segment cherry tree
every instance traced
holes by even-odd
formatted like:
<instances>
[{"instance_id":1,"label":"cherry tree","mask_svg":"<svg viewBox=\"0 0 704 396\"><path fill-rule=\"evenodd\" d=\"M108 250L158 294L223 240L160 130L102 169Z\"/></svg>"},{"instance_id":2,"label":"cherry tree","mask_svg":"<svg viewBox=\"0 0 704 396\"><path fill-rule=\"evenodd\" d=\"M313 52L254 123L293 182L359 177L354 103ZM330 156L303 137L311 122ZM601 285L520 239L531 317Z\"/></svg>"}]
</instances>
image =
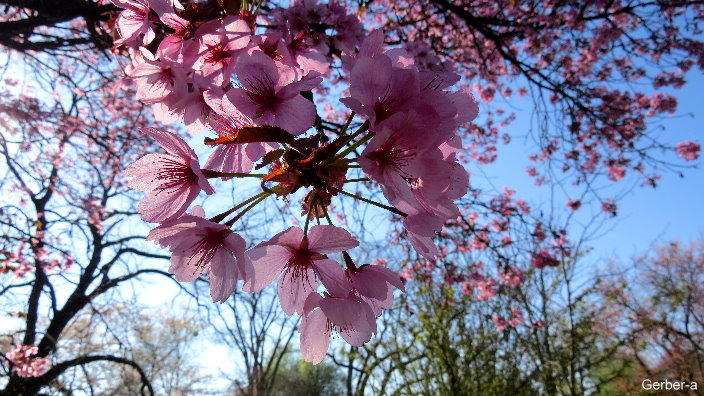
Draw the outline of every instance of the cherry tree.
<instances>
[{"instance_id":1,"label":"cherry tree","mask_svg":"<svg viewBox=\"0 0 704 396\"><path fill-rule=\"evenodd\" d=\"M611 316L601 325L609 336L622 338L626 341L623 350L624 356L635 363L636 371L646 377L656 377L665 376L690 381L700 381L704 375L704 355L703 344L704 338L702 295L702 268L704 264L704 243L700 237L686 244L676 240L656 245L650 252L637 257L627 266L620 265L606 277L601 287L604 299L603 304L611 309ZM640 384L626 380L622 384L628 389L633 389Z\"/></svg>"},{"instance_id":2,"label":"cherry tree","mask_svg":"<svg viewBox=\"0 0 704 396\"><path fill-rule=\"evenodd\" d=\"M146 126L149 119L141 104L131 99L133 94L129 86L106 85L107 78L91 69L67 66L62 59L54 58L40 64L25 63L29 70L36 71L31 80L15 81L6 78L0 108L0 122L3 130L0 139L0 155L4 177L0 186L4 197L0 215L2 260L0 264L1 279L0 293L3 303L3 346L2 357L4 394L33 394L69 370L95 362L106 362L127 366L138 373L145 391L151 389L148 378L138 363L118 353L56 354L64 347L63 336L76 318L113 293L115 289L149 273L168 275L150 265L135 266L135 257L162 258L142 248L141 242L147 234L130 220L135 214L122 173L126 163L155 148L151 142L142 138L134 129Z\"/></svg>"}]
</instances>

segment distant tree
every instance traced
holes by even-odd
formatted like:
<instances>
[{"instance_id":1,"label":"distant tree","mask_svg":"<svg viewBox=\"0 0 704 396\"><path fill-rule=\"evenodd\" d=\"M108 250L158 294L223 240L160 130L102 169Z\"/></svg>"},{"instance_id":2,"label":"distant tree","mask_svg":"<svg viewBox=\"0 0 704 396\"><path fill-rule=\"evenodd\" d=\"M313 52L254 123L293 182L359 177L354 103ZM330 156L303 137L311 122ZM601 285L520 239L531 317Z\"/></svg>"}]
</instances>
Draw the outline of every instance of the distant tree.
<instances>
[{"instance_id":1,"label":"distant tree","mask_svg":"<svg viewBox=\"0 0 704 396\"><path fill-rule=\"evenodd\" d=\"M328 363L323 363L315 365L294 358L290 354L288 359L286 359L278 373L273 386L269 394L273 396L301 395L312 396L331 396L343 394L343 385L344 377L335 365Z\"/></svg>"},{"instance_id":2,"label":"distant tree","mask_svg":"<svg viewBox=\"0 0 704 396\"><path fill-rule=\"evenodd\" d=\"M630 265L620 264L617 268L626 267L602 285L604 304L613 310L608 328L611 336L625 339L624 355L636 364L634 382L621 384L627 389L638 389L643 378L670 378L685 381L695 381L701 384L704 378L704 238L700 237L685 245L678 241L656 245L651 251L633 260Z\"/></svg>"},{"instance_id":3,"label":"distant tree","mask_svg":"<svg viewBox=\"0 0 704 396\"><path fill-rule=\"evenodd\" d=\"M214 341L229 350L237 371L230 379L237 394L246 395L271 394L286 364L290 364L291 351L297 338L297 320L281 312L276 295L269 290L255 293L236 293L222 305L204 304Z\"/></svg>"},{"instance_id":4,"label":"distant tree","mask_svg":"<svg viewBox=\"0 0 704 396\"><path fill-rule=\"evenodd\" d=\"M210 394L212 379L201 373L200 363L193 360L193 352L201 341L205 324L195 316L182 312L176 314L163 309L146 307L136 302L130 303L120 303L94 307L91 311L86 311L72 323L65 333L59 355L68 357L100 353L113 353L122 355L138 364L152 385L156 395ZM79 392L87 394L139 394L142 386L139 372L128 366L105 362L96 362L71 368L53 382L49 387L62 392Z\"/></svg>"}]
</instances>

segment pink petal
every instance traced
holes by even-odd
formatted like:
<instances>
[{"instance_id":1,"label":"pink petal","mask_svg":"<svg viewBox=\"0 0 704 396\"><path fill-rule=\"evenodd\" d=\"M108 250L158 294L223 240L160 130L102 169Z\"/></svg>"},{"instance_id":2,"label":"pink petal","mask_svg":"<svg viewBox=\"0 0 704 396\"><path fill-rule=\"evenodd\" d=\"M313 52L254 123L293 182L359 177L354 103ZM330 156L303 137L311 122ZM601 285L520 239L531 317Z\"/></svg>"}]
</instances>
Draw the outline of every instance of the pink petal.
<instances>
[{"instance_id":1,"label":"pink petal","mask_svg":"<svg viewBox=\"0 0 704 396\"><path fill-rule=\"evenodd\" d=\"M244 114L246 117L251 118L260 125L274 125L275 121L274 113L268 110L263 112L259 105L252 101L246 90L239 88L231 88L226 94L222 104L225 111L231 111Z\"/></svg>"},{"instance_id":2,"label":"pink petal","mask_svg":"<svg viewBox=\"0 0 704 396\"><path fill-rule=\"evenodd\" d=\"M348 98L341 98L340 101L341 102L350 109L356 112L357 113L363 114L365 110L364 106L357 99L350 97L346 97Z\"/></svg>"},{"instance_id":3,"label":"pink petal","mask_svg":"<svg viewBox=\"0 0 704 396\"><path fill-rule=\"evenodd\" d=\"M385 309L390 309L393 305L393 291L390 287L386 297L382 300L370 299L363 297L361 298L366 302L367 302L372 310L375 317L379 317Z\"/></svg>"},{"instance_id":4,"label":"pink petal","mask_svg":"<svg viewBox=\"0 0 704 396\"><path fill-rule=\"evenodd\" d=\"M180 282L191 282L198 278L205 270L205 266L198 267L191 265L191 256L185 251L184 254L174 253L171 258L171 264L168 271L175 275L175 279Z\"/></svg>"},{"instance_id":5,"label":"pink petal","mask_svg":"<svg viewBox=\"0 0 704 396\"><path fill-rule=\"evenodd\" d=\"M246 145L236 144L218 145L208 158L204 166L205 169L228 173L246 173L252 170L253 163L245 154Z\"/></svg>"},{"instance_id":6,"label":"pink petal","mask_svg":"<svg viewBox=\"0 0 704 396\"><path fill-rule=\"evenodd\" d=\"M243 290L247 292L256 292L271 284L282 272L286 264L293 254L287 249L278 245L267 245L260 247L251 249L246 253L252 263L253 271L250 278L243 287Z\"/></svg>"},{"instance_id":7,"label":"pink petal","mask_svg":"<svg viewBox=\"0 0 704 396\"><path fill-rule=\"evenodd\" d=\"M363 41L360 47L359 57L372 57L376 55L381 54L383 49L384 43L384 34L380 29L376 29L367 35L367 36Z\"/></svg>"},{"instance_id":8,"label":"pink petal","mask_svg":"<svg viewBox=\"0 0 704 396\"><path fill-rule=\"evenodd\" d=\"M205 218L205 214L204 210L201 206L197 205L191 209L191 215L202 218Z\"/></svg>"},{"instance_id":9,"label":"pink petal","mask_svg":"<svg viewBox=\"0 0 704 396\"><path fill-rule=\"evenodd\" d=\"M344 271L337 261L330 259L326 259L322 260L316 260L313 264L315 271L321 282L330 294L336 297L347 297L352 290L352 286L346 278Z\"/></svg>"},{"instance_id":10,"label":"pink petal","mask_svg":"<svg viewBox=\"0 0 704 396\"><path fill-rule=\"evenodd\" d=\"M156 140L165 150L171 154L177 155L183 158L192 159L197 158L195 153L188 145L185 141L175 134L154 128L148 127L146 128L142 128L140 131Z\"/></svg>"},{"instance_id":11,"label":"pink petal","mask_svg":"<svg viewBox=\"0 0 704 396\"><path fill-rule=\"evenodd\" d=\"M152 191L140 201L137 209L142 215L143 220L149 222L161 222L175 218L184 213L189 205L197 197L200 190L199 188L190 186L176 186L171 188L157 189Z\"/></svg>"},{"instance_id":12,"label":"pink petal","mask_svg":"<svg viewBox=\"0 0 704 396\"><path fill-rule=\"evenodd\" d=\"M230 272L220 275L216 274L211 267L211 271L209 272L210 292L213 302L217 302L222 303L230 297L236 288L238 278L234 268ZM227 263L220 262L220 264L235 267L234 259L231 262Z\"/></svg>"},{"instance_id":13,"label":"pink petal","mask_svg":"<svg viewBox=\"0 0 704 396\"><path fill-rule=\"evenodd\" d=\"M313 103L300 95L284 100L275 107L275 118L274 125L284 129L292 134L297 135L302 133L309 129L313 124L315 120L315 107Z\"/></svg>"},{"instance_id":14,"label":"pink petal","mask_svg":"<svg viewBox=\"0 0 704 396\"><path fill-rule=\"evenodd\" d=\"M439 253L437 247L433 241L430 237L419 236L409 231L408 237L412 245L416 251L424 257L428 259L434 259L437 255Z\"/></svg>"},{"instance_id":15,"label":"pink petal","mask_svg":"<svg viewBox=\"0 0 704 396\"><path fill-rule=\"evenodd\" d=\"M177 162L184 162L182 158L167 154L147 154L126 168L123 172L123 175L133 177L127 184L130 188L141 191L148 191L156 188L163 184L163 180L159 178L155 175L159 170L164 162L176 161Z\"/></svg>"},{"instance_id":16,"label":"pink petal","mask_svg":"<svg viewBox=\"0 0 704 396\"><path fill-rule=\"evenodd\" d=\"M146 239L146 240L153 241L163 247L180 245L183 238L182 233L191 231L197 224L197 220L195 216L185 215L173 220L162 222L161 224L150 231Z\"/></svg>"},{"instance_id":17,"label":"pink petal","mask_svg":"<svg viewBox=\"0 0 704 396\"><path fill-rule=\"evenodd\" d=\"M290 227L290 228L277 234L269 240L266 244L274 244L283 246L287 246L298 250L303 238L303 230L299 227Z\"/></svg>"},{"instance_id":18,"label":"pink petal","mask_svg":"<svg viewBox=\"0 0 704 396\"><path fill-rule=\"evenodd\" d=\"M377 300L382 300L387 296L389 287L387 281L376 273L365 269L370 266L365 265L350 274L356 289L362 296Z\"/></svg>"},{"instance_id":19,"label":"pink petal","mask_svg":"<svg viewBox=\"0 0 704 396\"><path fill-rule=\"evenodd\" d=\"M378 265L368 265L364 266L367 272L371 271L381 277L387 282L401 291L405 291L405 283L399 273L388 268Z\"/></svg>"},{"instance_id":20,"label":"pink petal","mask_svg":"<svg viewBox=\"0 0 704 396\"><path fill-rule=\"evenodd\" d=\"M311 227L308 233L308 250L323 254L334 253L352 249L358 246L359 242L345 229L331 225L316 225Z\"/></svg>"},{"instance_id":21,"label":"pink petal","mask_svg":"<svg viewBox=\"0 0 704 396\"><path fill-rule=\"evenodd\" d=\"M306 299L304 305L303 316L307 316L309 313L320 305L320 301L324 298L319 294L315 292L310 294L309 295Z\"/></svg>"},{"instance_id":22,"label":"pink petal","mask_svg":"<svg viewBox=\"0 0 704 396\"><path fill-rule=\"evenodd\" d=\"M360 303L364 306L362 314L366 320L361 320L357 325L343 328L339 330L341 337L351 345L359 347L370 340L375 330L375 325L373 328L369 323L369 317L373 321L375 321L374 313L366 303Z\"/></svg>"},{"instance_id":23,"label":"pink petal","mask_svg":"<svg viewBox=\"0 0 704 396\"><path fill-rule=\"evenodd\" d=\"M316 50L311 50L303 54L296 56L296 61L301 69L306 72L314 71L323 74L327 73L329 67L329 63L327 59L323 54Z\"/></svg>"},{"instance_id":24,"label":"pink petal","mask_svg":"<svg viewBox=\"0 0 704 396\"><path fill-rule=\"evenodd\" d=\"M313 364L317 364L321 362L325 356L329 347L330 337L330 331L327 326L327 319L321 310L315 310L307 316L302 319L300 330L300 350L304 360Z\"/></svg>"},{"instance_id":25,"label":"pink petal","mask_svg":"<svg viewBox=\"0 0 704 396\"><path fill-rule=\"evenodd\" d=\"M351 96L359 101L363 104L369 106L373 105L377 98L382 97L386 94L388 94L389 86L391 79L391 62L389 58L385 56L376 56L373 58L361 58L355 64L350 77L351 84L350 89Z\"/></svg>"},{"instance_id":26,"label":"pink petal","mask_svg":"<svg viewBox=\"0 0 704 396\"><path fill-rule=\"evenodd\" d=\"M278 285L278 291L280 303L282 308L287 315L291 315L295 312L300 314L302 313L306 297L317 289L317 283L315 273L312 268L307 269L303 275L293 276L294 271L289 268L284 273Z\"/></svg>"},{"instance_id":27,"label":"pink petal","mask_svg":"<svg viewBox=\"0 0 704 396\"><path fill-rule=\"evenodd\" d=\"M456 120L459 124L469 122L476 118L479 112L478 103L471 93L460 91L449 94L451 99L451 100L457 109L457 116Z\"/></svg>"},{"instance_id":28,"label":"pink petal","mask_svg":"<svg viewBox=\"0 0 704 396\"><path fill-rule=\"evenodd\" d=\"M311 90L317 87L322 82L322 78L319 73L315 72L308 72L301 80L292 82L281 89L278 94L279 97L288 98L294 97L299 95L301 91L306 91Z\"/></svg>"},{"instance_id":29,"label":"pink petal","mask_svg":"<svg viewBox=\"0 0 704 396\"><path fill-rule=\"evenodd\" d=\"M350 326L359 321L362 314L365 303L354 299L327 297L320 300L320 307L329 321L339 327L343 327Z\"/></svg>"},{"instance_id":30,"label":"pink petal","mask_svg":"<svg viewBox=\"0 0 704 396\"><path fill-rule=\"evenodd\" d=\"M258 91L261 84L275 86L279 78L279 73L274 61L262 52L256 51L250 55L240 57L235 68L235 72L242 86L248 91Z\"/></svg>"}]
</instances>

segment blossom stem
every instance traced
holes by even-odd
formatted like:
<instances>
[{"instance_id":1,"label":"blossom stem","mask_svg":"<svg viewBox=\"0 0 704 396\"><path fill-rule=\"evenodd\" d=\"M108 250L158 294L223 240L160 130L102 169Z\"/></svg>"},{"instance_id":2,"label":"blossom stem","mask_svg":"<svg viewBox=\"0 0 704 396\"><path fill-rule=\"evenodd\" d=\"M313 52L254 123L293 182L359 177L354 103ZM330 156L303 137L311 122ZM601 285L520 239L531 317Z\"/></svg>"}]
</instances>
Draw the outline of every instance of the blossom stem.
<instances>
[{"instance_id":1,"label":"blossom stem","mask_svg":"<svg viewBox=\"0 0 704 396\"><path fill-rule=\"evenodd\" d=\"M373 137L375 133L371 131L361 139L350 146L337 155L338 158L344 158L348 154L353 151L358 147ZM345 144L352 142L354 138L358 137L358 136L367 131L370 125L369 122L365 122L357 131L348 138Z\"/></svg>"},{"instance_id":2,"label":"blossom stem","mask_svg":"<svg viewBox=\"0 0 704 396\"><path fill-rule=\"evenodd\" d=\"M347 267L350 271L356 271L357 269L356 265L347 251L343 251L342 253L345 263Z\"/></svg>"},{"instance_id":3,"label":"blossom stem","mask_svg":"<svg viewBox=\"0 0 704 396\"><path fill-rule=\"evenodd\" d=\"M233 218L225 223L223 223L229 227L230 226L231 226L245 214L254 207L269 196L272 195L272 192L264 192L260 194L259 193L260 197L256 199Z\"/></svg>"},{"instance_id":4,"label":"blossom stem","mask_svg":"<svg viewBox=\"0 0 704 396\"><path fill-rule=\"evenodd\" d=\"M353 111L348 118L346 122L340 130L340 131L339 135L342 136L345 134L354 117L356 113Z\"/></svg>"},{"instance_id":5,"label":"blossom stem","mask_svg":"<svg viewBox=\"0 0 704 396\"><path fill-rule=\"evenodd\" d=\"M385 205L371 200L367 198L341 190L342 189L332 188L334 190L339 193L362 201L379 207L387 210L391 212L405 217L408 216L406 213L399 210L391 206Z\"/></svg>"},{"instance_id":6,"label":"blossom stem","mask_svg":"<svg viewBox=\"0 0 704 396\"><path fill-rule=\"evenodd\" d=\"M371 131L364 136L364 137L357 141L346 149L340 153L338 155L339 158L343 158L348 154L353 151L357 148L365 143L372 138L375 134L375 133Z\"/></svg>"},{"instance_id":7,"label":"blossom stem","mask_svg":"<svg viewBox=\"0 0 704 396\"><path fill-rule=\"evenodd\" d=\"M368 178L356 178L354 179L349 179L344 182L346 183L355 182L359 182L370 181L370 179Z\"/></svg>"},{"instance_id":8,"label":"blossom stem","mask_svg":"<svg viewBox=\"0 0 704 396\"><path fill-rule=\"evenodd\" d=\"M262 192L251 197L232 208L224 212L209 219L210 221L218 223L228 216L249 203L261 197L266 194L270 194L267 192Z\"/></svg>"},{"instance_id":9,"label":"blossom stem","mask_svg":"<svg viewBox=\"0 0 704 396\"><path fill-rule=\"evenodd\" d=\"M308 213L306 213L306 218L304 226L304 236L307 236L311 215L315 209L316 199L317 201L317 195L313 195L309 204Z\"/></svg>"}]
</instances>

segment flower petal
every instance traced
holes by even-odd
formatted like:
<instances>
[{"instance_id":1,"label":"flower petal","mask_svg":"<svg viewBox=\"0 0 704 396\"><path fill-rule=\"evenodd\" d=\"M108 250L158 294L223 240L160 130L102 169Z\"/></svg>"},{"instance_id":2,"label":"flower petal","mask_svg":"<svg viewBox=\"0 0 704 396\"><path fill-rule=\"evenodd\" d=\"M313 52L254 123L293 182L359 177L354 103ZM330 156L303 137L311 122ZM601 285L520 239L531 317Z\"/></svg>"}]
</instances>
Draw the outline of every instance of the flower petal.
<instances>
[{"instance_id":1,"label":"flower petal","mask_svg":"<svg viewBox=\"0 0 704 396\"><path fill-rule=\"evenodd\" d=\"M340 252L352 249L358 246L359 242L345 229L331 225L316 225L310 228L308 235L308 250L323 254Z\"/></svg>"},{"instance_id":2,"label":"flower petal","mask_svg":"<svg viewBox=\"0 0 704 396\"><path fill-rule=\"evenodd\" d=\"M301 273L292 271L290 268L287 268L279 282L278 289L280 303L282 308L287 315L295 313L302 314L305 300L310 293L314 292L317 288L317 283L315 273L311 267Z\"/></svg>"},{"instance_id":3,"label":"flower petal","mask_svg":"<svg viewBox=\"0 0 704 396\"><path fill-rule=\"evenodd\" d=\"M313 262L314 269L321 282L330 294L336 297L347 297L352 290L352 286L345 276L344 271L337 261L330 259L326 259L322 260L317 260Z\"/></svg>"},{"instance_id":4,"label":"flower petal","mask_svg":"<svg viewBox=\"0 0 704 396\"><path fill-rule=\"evenodd\" d=\"M165 150L171 154L177 155L183 158L189 159L197 159L195 152L191 149L185 141L175 134L155 128L148 127L146 128L142 128L140 131L156 140Z\"/></svg>"},{"instance_id":5,"label":"flower petal","mask_svg":"<svg viewBox=\"0 0 704 396\"><path fill-rule=\"evenodd\" d=\"M330 331L327 325L327 320L322 311L319 309L312 312L307 316L302 319L300 330L300 351L305 361L314 364L320 363L326 355L329 346L330 338Z\"/></svg>"},{"instance_id":6,"label":"flower petal","mask_svg":"<svg viewBox=\"0 0 704 396\"><path fill-rule=\"evenodd\" d=\"M256 292L271 284L280 275L291 256L291 252L287 249L278 245L265 245L260 247L249 250L246 254L251 261L253 268L253 272L250 277L244 285L243 290L247 292Z\"/></svg>"}]
</instances>

